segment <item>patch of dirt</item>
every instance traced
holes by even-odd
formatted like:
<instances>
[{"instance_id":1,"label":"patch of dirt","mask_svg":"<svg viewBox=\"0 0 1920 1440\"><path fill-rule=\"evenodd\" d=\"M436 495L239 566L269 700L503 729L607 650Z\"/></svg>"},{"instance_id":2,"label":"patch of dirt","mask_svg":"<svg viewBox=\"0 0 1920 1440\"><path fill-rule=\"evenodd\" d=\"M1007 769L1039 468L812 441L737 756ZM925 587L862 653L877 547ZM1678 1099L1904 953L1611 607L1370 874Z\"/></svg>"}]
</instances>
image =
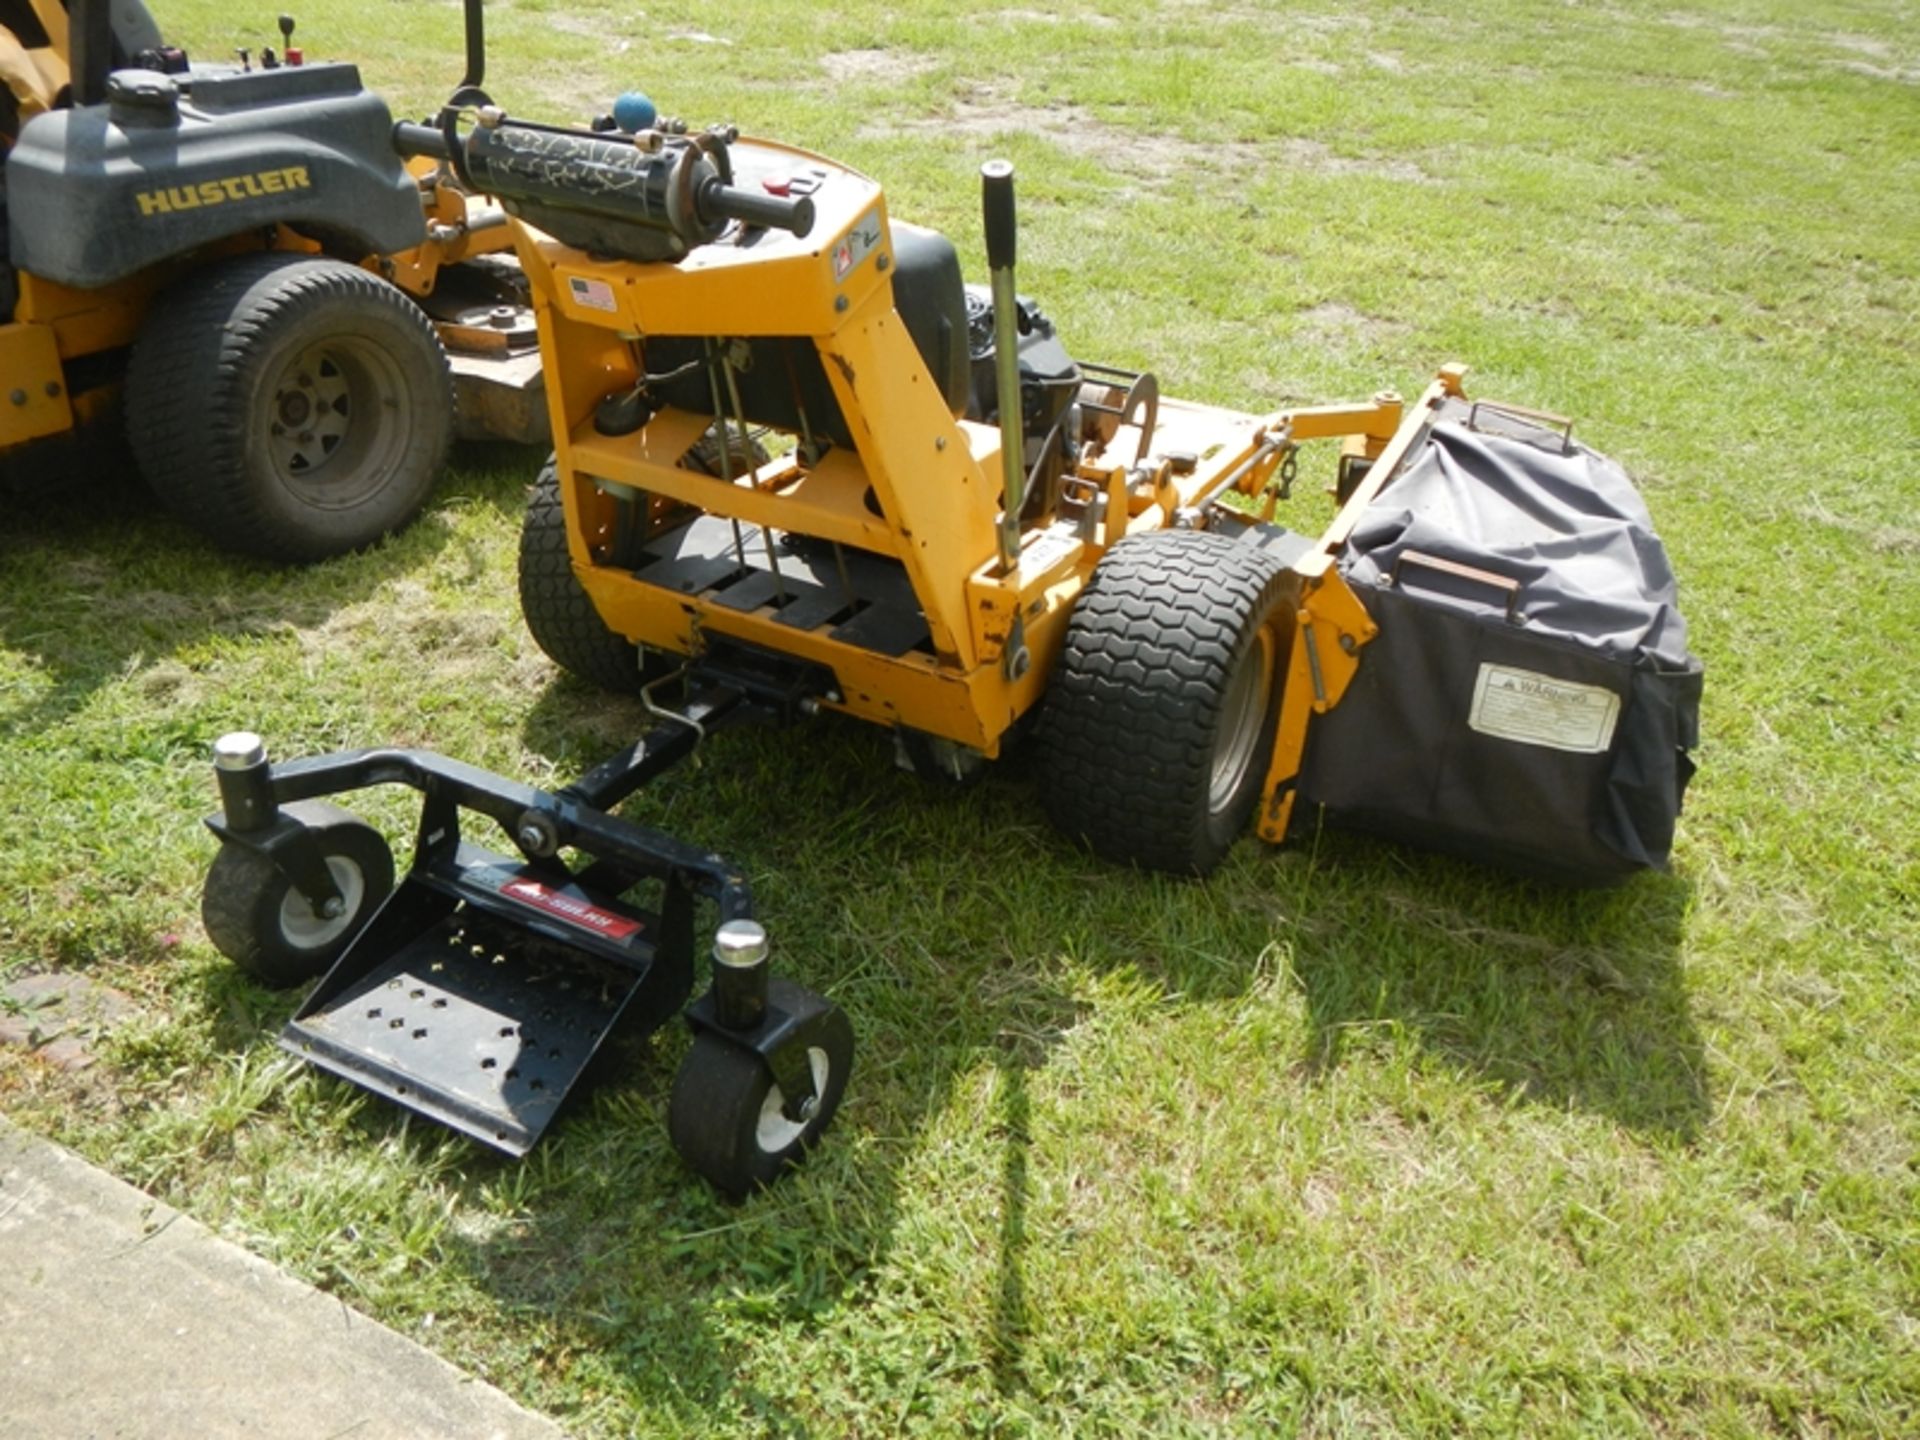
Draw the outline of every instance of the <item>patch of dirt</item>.
<instances>
[{"instance_id":1,"label":"patch of dirt","mask_svg":"<svg viewBox=\"0 0 1920 1440\"><path fill-rule=\"evenodd\" d=\"M1302 1189L1299 1200L1301 1211L1312 1219L1324 1219L1336 1213L1340 1207L1340 1197L1337 1185L1325 1177L1315 1176L1308 1179Z\"/></svg>"},{"instance_id":2,"label":"patch of dirt","mask_svg":"<svg viewBox=\"0 0 1920 1440\"><path fill-rule=\"evenodd\" d=\"M1103 29L1114 28L1119 22L1111 17L1095 12L1088 12L1068 14L1016 8L984 13L971 17L975 23L987 24L996 23L1013 25L1024 24L1037 24L1056 25L1066 21Z\"/></svg>"},{"instance_id":3,"label":"patch of dirt","mask_svg":"<svg viewBox=\"0 0 1920 1440\"><path fill-rule=\"evenodd\" d=\"M841 83L862 80L898 82L935 69L938 62L931 57L898 50L874 49L861 49L833 53L821 57L820 64L832 79Z\"/></svg>"},{"instance_id":4,"label":"patch of dirt","mask_svg":"<svg viewBox=\"0 0 1920 1440\"><path fill-rule=\"evenodd\" d=\"M1920 555L1920 532L1892 527L1883 527L1872 530L1867 537L1872 548L1878 552L1899 555Z\"/></svg>"},{"instance_id":5,"label":"patch of dirt","mask_svg":"<svg viewBox=\"0 0 1920 1440\"><path fill-rule=\"evenodd\" d=\"M1347 347L1358 345L1382 348L1411 332L1404 322L1369 315L1341 302L1324 302L1304 312L1300 318L1307 338L1320 344Z\"/></svg>"},{"instance_id":6,"label":"patch of dirt","mask_svg":"<svg viewBox=\"0 0 1920 1440\"><path fill-rule=\"evenodd\" d=\"M119 992L79 975L45 974L17 978L0 990L0 1043L25 1046L47 1062L65 1070L81 1070L93 1064L96 1058L91 1043L103 1033L137 1013L133 1000Z\"/></svg>"},{"instance_id":7,"label":"patch of dirt","mask_svg":"<svg viewBox=\"0 0 1920 1440\"><path fill-rule=\"evenodd\" d=\"M1920 67L1907 68L1872 64L1865 61L1851 60L1839 62L1835 68L1874 79L1911 86L1920 84Z\"/></svg>"},{"instance_id":8,"label":"patch of dirt","mask_svg":"<svg viewBox=\"0 0 1920 1440\"><path fill-rule=\"evenodd\" d=\"M424 587L415 582L404 582L389 588L379 600L344 607L317 626L296 631L302 650L315 657L342 652L359 654L375 643L393 653L397 659L410 658L417 674L453 679L498 671L502 642L511 627L498 614L478 612L459 612L430 608Z\"/></svg>"},{"instance_id":9,"label":"patch of dirt","mask_svg":"<svg viewBox=\"0 0 1920 1440\"><path fill-rule=\"evenodd\" d=\"M599 43L611 54L624 53L631 49L631 40L610 35L606 17L602 14L591 16L579 16L561 12L546 14L545 21L550 30L591 39Z\"/></svg>"},{"instance_id":10,"label":"patch of dirt","mask_svg":"<svg viewBox=\"0 0 1920 1440\"><path fill-rule=\"evenodd\" d=\"M1361 175L1416 184L1434 183L1434 177L1410 160L1340 155L1322 142L1295 137L1281 143L1281 160L1297 169L1323 175Z\"/></svg>"},{"instance_id":11,"label":"patch of dirt","mask_svg":"<svg viewBox=\"0 0 1920 1440\"><path fill-rule=\"evenodd\" d=\"M1894 55L1893 47L1882 41L1871 37L1853 35L1845 32L1831 32L1820 37L1830 46L1874 59L1887 59Z\"/></svg>"},{"instance_id":12,"label":"patch of dirt","mask_svg":"<svg viewBox=\"0 0 1920 1440\"><path fill-rule=\"evenodd\" d=\"M1865 541L1875 552L1902 556L1920 554L1920 531L1889 525L1881 525L1835 514L1816 495L1810 504L1801 506L1797 512L1801 517L1838 530L1851 537Z\"/></svg>"},{"instance_id":13,"label":"patch of dirt","mask_svg":"<svg viewBox=\"0 0 1920 1440\"><path fill-rule=\"evenodd\" d=\"M192 703L201 697L201 689L193 672L183 663L170 659L160 661L139 671L131 680L131 687L146 701L158 709L178 703Z\"/></svg>"},{"instance_id":14,"label":"patch of dirt","mask_svg":"<svg viewBox=\"0 0 1920 1440\"><path fill-rule=\"evenodd\" d=\"M1768 25L1748 25L1718 22L1713 17L1677 10L1659 18L1662 22L1675 29L1714 31L1725 40L1747 42L1768 42L1791 38L1780 27ZM1622 17L1630 20L1635 17Z\"/></svg>"},{"instance_id":15,"label":"patch of dirt","mask_svg":"<svg viewBox=\"0 0 1920 1440\"><path fill-rule=\"evenodd\" d=\"M1272 143L1237 140L1204 142L1156 131L1135 131L1103 121L1086 108L1075 104L1029 107L992 98L956 101L947 115L869 123L860 130L859 139L884 139L910 135L941 135L986 138L1012 134L1036 136L1149 184L1165 184L1198 167L1255 169L1279 165L1319 175L1364 175L1410 183L1430 183L1433 178L1412 161L1339 155L1322 142L1296 137Z\"/></svg>"}]
</instances>

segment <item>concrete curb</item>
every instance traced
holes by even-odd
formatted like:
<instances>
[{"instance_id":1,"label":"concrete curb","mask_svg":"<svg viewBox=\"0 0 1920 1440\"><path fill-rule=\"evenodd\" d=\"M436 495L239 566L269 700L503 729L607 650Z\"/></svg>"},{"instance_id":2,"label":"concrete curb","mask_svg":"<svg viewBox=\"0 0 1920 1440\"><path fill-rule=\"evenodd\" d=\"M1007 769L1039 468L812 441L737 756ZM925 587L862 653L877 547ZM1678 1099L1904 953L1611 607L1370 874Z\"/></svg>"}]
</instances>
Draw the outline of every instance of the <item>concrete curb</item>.
<instances>
[{"instance_id":1,"label":"concrete curb","mask_svg":"<svg viewBox=\"0 0 1920 1440\"><path fill-rule=\"evenodd\" d=\"M0 1119L0 1435L81 1440L208 1440L232 1435L287 1440L565 1440L560 1429L414 1343L208 1231L203 1225Z\"/></svg>"}]
</instances>

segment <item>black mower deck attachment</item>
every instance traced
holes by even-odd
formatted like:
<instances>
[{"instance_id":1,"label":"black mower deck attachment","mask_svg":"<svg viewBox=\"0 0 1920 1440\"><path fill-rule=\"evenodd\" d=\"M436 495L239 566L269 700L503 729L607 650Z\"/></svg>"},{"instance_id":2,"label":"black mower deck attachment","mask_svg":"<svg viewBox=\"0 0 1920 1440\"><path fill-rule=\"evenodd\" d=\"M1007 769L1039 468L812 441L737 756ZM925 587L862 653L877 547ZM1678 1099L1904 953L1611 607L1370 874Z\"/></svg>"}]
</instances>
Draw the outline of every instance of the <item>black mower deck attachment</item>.
<instances>
[{"instance_id":1,"label":"black mower deck attachment","mask_svg":"<svg viewBox=\"0 0 1920 1440\"><path fill-rule=\"evenodd\" d=\"M823 997L768 974L768 946L744 878L719 857L606 812L691 750L702 732L743 708L743 692L721 688L700 694L658 728L560 792L545 792L425 751L365 749L271 765L257 736L230 734L215 749L223 812L207 822L223 842L207 878L203 906L209 936L239 966L268 984L294 985L323 974L279 1039L301 1058L511 1155L525 1154L616 1032L649 1033L684 1007L696 1039L674 1082L668 1128L681 1156L725 1194L741 1197L799 1159L830 1120L846 1084L853 1042L846 1016ZM409 785L424 797L411 865L395 888L390 850L377 831L322 797L384 784ZM717 904L712 988L692 1005L698 900ZM504 856L462 838L463 811L496 821L519 853Z\"/></svg>"}]
</instances>

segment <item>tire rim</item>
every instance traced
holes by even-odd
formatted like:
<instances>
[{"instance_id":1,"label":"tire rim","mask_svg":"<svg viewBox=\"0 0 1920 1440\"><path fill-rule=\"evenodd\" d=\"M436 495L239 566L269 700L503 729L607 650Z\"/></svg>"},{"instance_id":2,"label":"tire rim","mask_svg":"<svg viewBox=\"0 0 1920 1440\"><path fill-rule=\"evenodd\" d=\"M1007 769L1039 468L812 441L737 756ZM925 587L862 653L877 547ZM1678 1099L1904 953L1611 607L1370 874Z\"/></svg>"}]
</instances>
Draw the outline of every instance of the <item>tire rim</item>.
<instances>
[{"instance_id":1,"label":"tire rim","mask_svg":"<svg viewBox=\"0 0 1920 1440\"><path fill-rule=\"evenodd\" d=\"M356 337L334 337L305 346L281 367L266 389L267 454L276 475L284 487L310 506L334 509L352 508L383 488L410 443L412 426L405 375L395 359L369 340Z\"/></svg>"},{"instance_id":2,"label":"tire rim","mask_svg":"<svg viewBox=\"0 0 1920 1440\"><path fill-rule=\"evenodd\" d=\"M282 937L289 946L302 950L317 950L332 944L348 931L357 917L366 894L365 878L360 866L349 857L329 856L327 862L329 873L344 902L340 915L332 919L321 915L298 889L290 887L280 907L279 924Z\"/></svg>"},{"instance_id":3,"label":"tire rim","mask_svg":"<svg viewBox=\"0 0 1920 1440\"><path fill-rule=\"evenodd\" d=\"M776 1083L771 1086L763 1102L756 1126L756 1141L760 1149L767 1154L779 1154L790 1149L801 1140L813 1123L817 1110L800 1121L791 1120L784 1113L785 1097L781 1087ZM826 1051L819 1047L809 1047L807 1055L817 1101L824 1096L830 1071L830 1063Z\"/></svg>"},{"instance_id":4,"label":"tire rim","mask_svg":"<svg viewBox=\"0 0 1920 1440\"><path fill-rule=\"evenodd\" d=\"M1263 626L1255 632L1254 642L1232 676L1222 701L1220 729L1213 753L1208 799L1209 813L1217 816L1230 809L1261 746L1272 686L1274 641L1271 628Z\"/></svg>"}]
</instances>

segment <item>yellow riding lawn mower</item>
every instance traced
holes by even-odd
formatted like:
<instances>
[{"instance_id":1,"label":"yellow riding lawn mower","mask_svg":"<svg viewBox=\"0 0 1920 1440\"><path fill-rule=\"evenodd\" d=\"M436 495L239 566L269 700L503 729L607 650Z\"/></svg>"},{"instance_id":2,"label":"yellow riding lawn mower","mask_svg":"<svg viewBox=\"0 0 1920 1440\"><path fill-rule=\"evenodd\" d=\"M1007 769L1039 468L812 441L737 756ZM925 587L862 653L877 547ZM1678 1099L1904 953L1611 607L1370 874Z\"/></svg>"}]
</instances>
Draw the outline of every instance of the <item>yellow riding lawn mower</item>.
<instances>
[{"instance_id":1,"label":"yellow riding lawn mower","mask_svg":"<svg viewBox=\"0 0 1920 1440\"><path fill-rule=\"evenodd\" d=\"M113 438L121 422L141 474L169 507L220 544L273 559L307 561L361 547L418 513L443 465L451 433L545 443L546 432L533 327L502 212L455 189L442 167L406 164L392 144L392 116L349 64L313 64L293 42L293 17L279 17L283 49L204 67L169 45L136 0L0 0L0 474L14 491L37 492L80 479L90 439Z\"/></svg>"},{"instance_id":2,"label":"yellow riding lawn mower","mask_svg":"<svg viewBox=\"0 0 1920 1440\"><path fill-rule=\"evenodd\" d=\"M1550 416L1470 399L1450 366L1416 399L1244 413L1163 396L1152 375L1074 358L1038 306L1016 291L1014 177L1003 163L983 170L989 287L967 287L949 241L891 217L881 185L843 164L779 143L662 119L641 96L622 97L616 133L526 122L465 86L431 126L399 126L398 148L437 161L504 208L537 313L554 447L526 513L518 583L529 630L559 665L598 686L635 692L653 720L649 733L569 787L545 793L422 751L372 750L271 764L255 735L226 736L215 758L224 801L204 910L214 941L257 976L289 983L327 972L285 1032L290 1049L503 1149L523 1151L616 1023L663 1020L694 988L696 898L717 903L712 987L687 1011L698 1035L673 1090L669 1128L684 1157L725 1192L740 1195L798 1158L832 1116L851 1064L851 1026L828 1001L768 975L768 941L737 868L609 812L722 723L748 714L843 715L888 728L911 769L964 780L1027 738L1044 804L1061 830L1122 864L1204 875L1251 823L1274 843L1313 815L1589 882L1664 863L1688 767L1699 684L1663 553L1627 478ZM321 797L385 782L424 794L416 853L398 890L384 840ZM1316 537L1281 524L1300 445L1338 440L1338 517ZM461 811L496 820L518 854L488 852L461 839ZM469 51L478 50L479 0L468 0Z\"/></svg>"}]
</instances>

